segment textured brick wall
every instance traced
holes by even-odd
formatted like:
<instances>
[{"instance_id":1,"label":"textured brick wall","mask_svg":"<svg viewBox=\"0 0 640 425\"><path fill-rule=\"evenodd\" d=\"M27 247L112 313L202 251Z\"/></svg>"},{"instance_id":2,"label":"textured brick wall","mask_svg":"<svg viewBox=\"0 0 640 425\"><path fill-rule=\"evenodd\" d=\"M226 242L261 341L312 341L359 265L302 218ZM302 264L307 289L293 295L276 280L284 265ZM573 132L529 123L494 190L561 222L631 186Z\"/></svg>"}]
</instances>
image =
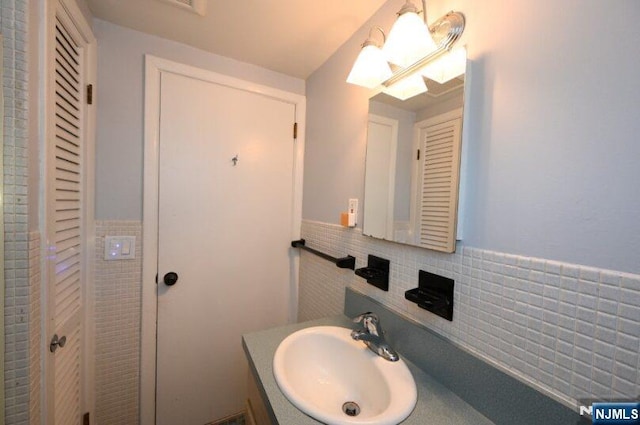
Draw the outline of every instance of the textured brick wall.
<instances>
[{"instance_id":1,"label":"textured brick wall","mask_svg":"<svg viewBox=\"0 0 640 425\"><path fill-rule=\"evenodd\" d=\"M350 229L323 223L303 221L302 235L310 246L335 256L354 255L357 259L357 267L365 266L368 253L391 260L390 291L384 292L370 285L350 271L342 270L312 254L301 252L299 319L306 320L341 312L343 308L344 287L349 286L374 298L391 308L429 327L460 346L566 404L575 407L577 399L614 397L633 398L640 393L640 276L631 274L460 246L455 254L443 254L423 249L386 242L363 236L360 229ZM455 305L453 322L449 322L421 309L404 299L404 292L417 286L420 268L455 279Z\"/></svg>"}]
</instances>

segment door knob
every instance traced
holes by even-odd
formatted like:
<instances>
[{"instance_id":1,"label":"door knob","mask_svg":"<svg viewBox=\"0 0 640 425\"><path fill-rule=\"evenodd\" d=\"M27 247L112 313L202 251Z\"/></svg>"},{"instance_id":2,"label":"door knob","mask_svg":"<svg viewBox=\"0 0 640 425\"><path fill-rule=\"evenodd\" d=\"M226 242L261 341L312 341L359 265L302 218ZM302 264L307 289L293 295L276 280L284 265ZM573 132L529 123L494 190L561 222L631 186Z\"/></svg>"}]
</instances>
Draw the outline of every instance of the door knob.
<instances>
[{"instance_id":1,"label":"door knob","mask_svg":"<svg viewBox=\"0 0 640 425\"><path fill-rule=\"evenodd\" d=\"M54 334L50 344L50 350L53 354L59 347L63 348L66 343L66 336L63 336L59 338L57 334Z\"/></svg>"},{"instance_id":2,"label":"door knob","mask_svg":"<svg viewBox=\"0 0 640 425\"><path fill-rule=\"evenodd\" d=\"M177 273L173 272L168 272L170 273L165 274L163 278L163 282L168 286L172 286L178 281L178 277Z\"/></svg>"}]
</instances>

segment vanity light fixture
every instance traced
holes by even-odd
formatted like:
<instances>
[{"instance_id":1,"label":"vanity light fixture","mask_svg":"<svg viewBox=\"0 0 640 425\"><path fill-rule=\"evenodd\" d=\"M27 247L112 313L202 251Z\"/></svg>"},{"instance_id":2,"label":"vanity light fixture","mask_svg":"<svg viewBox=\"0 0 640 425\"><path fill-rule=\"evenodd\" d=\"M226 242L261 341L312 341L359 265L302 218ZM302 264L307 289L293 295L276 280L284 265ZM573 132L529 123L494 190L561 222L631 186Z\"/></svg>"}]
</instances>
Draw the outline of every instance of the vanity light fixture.
<instances>
[{"instance_id":1,"label":"vanity light fixture","mask_svg":"<svg viewBox=\"0 0 640 425\"><path fill-rule=\"evenodd\" d=\"M428 90L426 84L422 75L418 73L415 73L404 78L384 89L384 93L399 99L404 100L425 92Z\"/></svg>"},{"instance_id":2,"label":"vanity light fixture","mask_svg":"<svg viewBox=\"0 0 640 425\"><path fill-rule=\"evenodd\" d=\"M407 0L398 13L398 17L390 30L388 39L383 46L382 50L389 62L402 67L408 66L438 49L426 24L426 7L422 11L424 18L418 17L418 11L416 6L409 0Z\"/></svg>"},{"instance_id":3,"label":"vanity light fixture","mask_svg":"<svg viewBox=\"0 0 640 425\"><path fill-rule=\"evenodd\" d=\"M350 73L347 82L369 88L380 86L385 93L403 100L427 91L422 75L441 83L445 82L462 74L466 66L466 50L462 48L452 51L454 44L461 38L465 25L464 14L452 11L439 19L427 30L426 13L426 0L422 0L424 22L419 18L417 8L408 0L398 13L399 17L394 24L388 38L380 50L376 44L376 53L384 53L384 64L380 62L379 55L376 64L369 62L366 66L361 60L365 49L375 44L371 39L371 31L368 39L363 44L363 48ZM389 63L400 67L385 79L383 75L389 75ZM384 35L382 28L375 27ZM421 21L416 23L416 18Z\"/></svg>"},{"instance_id":4,"label":"vanity light fixture","mask_svg":"<svg viewBox=\"0 0 640 425\"><path fill-rule=\"evenodd\" d=\"M362 45L362 49L359 54L347 79L348 83L362 86L371 89L379 85L381 81L385 81L393 75L390 67L379 45L373 38L372 32L377 29L383 36L383 45L386 41L385 32L378 26L371 28L368 39Z\"/></svg>"},{"instance_id":5,"label":"vanity light fixture","mask_svg":"<svg viewBox=\"0 0 640 425\"><path fill-rule=\"evenodd\" d=\"M422 69L421 74L426 77L441 84L443 84L452 79L465 73L466 69L466 48L462 46L454 49L448 54L443 56L427 65Z\"/></svg>"}]
</instances>

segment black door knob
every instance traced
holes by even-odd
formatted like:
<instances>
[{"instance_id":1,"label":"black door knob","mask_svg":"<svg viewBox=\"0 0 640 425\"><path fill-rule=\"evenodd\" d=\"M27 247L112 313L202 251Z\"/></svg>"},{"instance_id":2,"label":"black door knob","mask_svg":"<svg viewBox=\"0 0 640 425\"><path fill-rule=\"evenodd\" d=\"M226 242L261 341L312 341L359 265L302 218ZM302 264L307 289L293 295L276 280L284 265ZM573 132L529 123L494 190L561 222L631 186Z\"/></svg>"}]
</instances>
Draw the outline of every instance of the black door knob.
<instances>
[{"instance_id":1,"label":"black door knob","mask_svg":"<svg viewBox=\"0 0 640 425\"><path fill-rule=\"evenodd\" d=\"M173 272L168 272L170 273L165 274L163 278L164 283L168 286L172 286L178 281L178 277L177 273Z\"/></svg>"}]
</instances>

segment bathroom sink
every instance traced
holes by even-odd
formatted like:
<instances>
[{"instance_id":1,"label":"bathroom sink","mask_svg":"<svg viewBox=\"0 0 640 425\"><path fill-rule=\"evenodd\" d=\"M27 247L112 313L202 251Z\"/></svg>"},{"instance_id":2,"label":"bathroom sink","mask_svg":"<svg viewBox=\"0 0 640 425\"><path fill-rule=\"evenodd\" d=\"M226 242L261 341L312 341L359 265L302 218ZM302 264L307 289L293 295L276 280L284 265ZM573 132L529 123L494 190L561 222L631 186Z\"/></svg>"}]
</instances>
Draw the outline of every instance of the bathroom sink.
<instances>
[{"instance_id":1,"label":"bathroom sink","mask_svg":"<svg viewBox=\"0 0 640 425\"><path fill-rule=\"evenodd\" d=\"M329 326L318 326L304 329L291 334L281 342L276 351L273 362L274 377L283 394L300 410L319 421L332 425L345 424L363 424L394 425L399 423L411 413L417 401L417 391L413 377L402 359L394 362L386 360L369 350L364 343L351 339L351 329Z\"/></svg>"}]
</instances>

